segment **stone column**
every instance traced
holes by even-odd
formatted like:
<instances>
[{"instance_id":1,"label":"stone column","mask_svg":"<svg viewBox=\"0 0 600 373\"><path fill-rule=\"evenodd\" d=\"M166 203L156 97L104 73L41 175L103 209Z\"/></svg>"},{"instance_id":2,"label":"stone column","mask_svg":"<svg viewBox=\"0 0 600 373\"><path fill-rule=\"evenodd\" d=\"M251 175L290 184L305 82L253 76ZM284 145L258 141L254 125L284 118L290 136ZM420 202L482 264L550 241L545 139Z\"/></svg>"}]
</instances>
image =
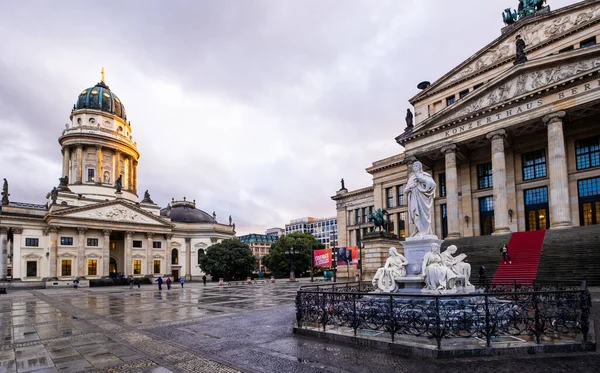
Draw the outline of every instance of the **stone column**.
<instances>
[{"instance_id":1,"label":"stone column","mask_svg":"<svg viewBox=\"0 0 600 373\"><path fill-rule=\"evenodd\" d=\"M83 145L79 144L76 149L76 159L77 157L76 164L76 179L75 184L82 184L82 179L83 173L82 175L83 167L83 151L82 146Z\"/></svg>"},{"instance_id":2,"label":"stone column","mask_svg":"<svg viewBox=\"0 0 600 373\"><path fill-rule=\"evenodd\" d=\"M50 264L49 277L53 278L57 277L57 249L58 227L51 226L48 227L48 231L50 239L49 248L49 260Z\"/></svg>"},{"instance_id":3,"label":"stone column","mask_svg":"<svg viewBox=\"0 0 600 373\"><path fill-rule=\"evenodd\" d=\"M5 281L7 276L7 267L8 245L8 227L0 227L0 281Z\"/></svg>"},{"instance_id":4,"label":"stone column","mask_svg":"<svg viewBox=\"0 0 600 373\"><path fill-rule=\"evenodd\" d=\"M133 244L133 238L134 232L130 231L127 231L126 234L124 259L125 265L124 271L124 275L128 275L133 274L132 256Z\"/></svg>"},{"instance_id":5,"label":"stone column","mask_svg":"<svg viewBox=\"0 0 600 373\"><path fill-rule=\"evenodd\" d=\"M154 233L146 233L147 237L147 248L146 252L147 268L147 274L152 275L153 273L153 260L152 256L153 246L153 239Z\"/></svg>"},{"instance_id":6,"label":"stone column","mask_svg":"<svg viewBox=\"0 0 600 373\"><path fill-rule=\"evenodd\" d=\"M185 280L190 281L192 277L191 276L191 238L185 238L186 249L185 258Z\"/></svg>"},{"instance_id":7,"label":"stone column","mask_svg":"<svg viewBox=\"0 0 600 373\"><path fill-rule=\"evenodd\" d=\"M114 167L115 173L113 183L114 184L116 184L116 181L121 174L121 153L120 151L116 151L115 154L115 169Z\"/></svg>"},{"instance_id":8,"label":"stone column","mask_svg":"<svg viewBox=\"0 0 600 373\"><path fill-rule=\"evenodd\" d=\"M134 193L137 194L137 167L138 163L139 162L135 161L133 163L132 173L133 171L133 188L132 188Z\"/></svg>"},{"instance_id":9,"label":"stone column","mask_svg":"<svg viewBox=\"0 0 600 373\"><path fill-rule=\"evenodd\" d=\"M86 237L85 232L86 234L87 228L85 227L77 227L78 235L77 261L78 264L77 269L77 276L82 277L80 276L85 276L85 253Z\"/></svg>"},{"instance_id":10,"label":"stone column","mask_svg":"<svg viewBox=\"0 0 600 373\"><path fill-rule=\"evenodd\" d=\"M103 157L102 146L97 145L99 146L96 146L97 152L97 167L96 173L97 171L96 179L96 183L102 183L102 178L103 172L102 167L103 169Z\"/></svg>"},{"instance_id":11,"label":"stone column","mask_svg":"<svg viewBox=\"0 0 600 373\"><path fill-rule=\"evenodd\" d=\"M134 188L134 184L133 157L129 156L128 159L128 171L129 169L128 176L128 189L133 192Z\"/></svg>"},{"instance_id":12,"label":"stone column","mask_svg":"<svg viewBox=\"0 0 600 373\"><path fill-rule=\"evenodd\" d=\"M564 135L563 128L563 119L567 113L560 111L546 115L543 119L548 128L548 162L550 187L549 192L550 224L550 229L570 228L572 225L570 211L568 176Z\"/></svg>"},{"instance_id":13,"label":"stone column","mask_svg":"<svg viewBox=\"0 0 600 373\"><path fill-rule=\"evenodd\" d=\"M172 234L167 234L166 237L167 241L166 246L166 254L165 252L166 260L166 274L170 276L172 274L171 263L171 252L172 250L171 245L172 245L171 241L173 236Z\"/></svg>"},{"instance_id":14,"label":"stone column","mask_svg":"<svg viewBox=\"0 0 600 373\"><path fill-rule=\"evenodd\" d=\"M112 172L111 180L110 180L113 185L114 185L117 177L118 177L116 173L117 173L117 169L116 152L114 149L112 152L112 168L111 172Z\"/></svg>"},{"instance_id":15,"label":"stone column","mask_svg":"<svg viewBox=\"0 0 600 373\"><path fill-rule=\"evenodd\" d=\"M104 240L103 244L102 257L103 261L101 262L103 263L102 276L109 276L110 253L110 235L112 231L108 229L104 229L103 232Z\"/></svg>"},{"instance_id":16,"label":"stone column","mask_svg":"<svg viewBox=\"0 0 600 373\"><path fill-rule=\"evenodd\" d=\"M453 144L442 148L442 153L445 154L445 166L446 188L447 217L448 229L448 238L459 238L461 237L459 225L460 222L459 217L458 181L456 155L457 146Z\"/></svg>"},{"instance_id":17,"label":"stone column","mask_svg":"<svg viewBox=\"0 0 600 373\"><path fill-rule=\"evenodd\" d=\"M13 233L13 238L12 243L10 240L7 249L7 254L11 255L10 254L11 244L12 246L12 280L21 279L27 276L22 274L22 270L21 247L22 240L21 236L23 232L23 228L17 227L12 229ZM40 263L40 266L37 277L47 277L43 275L43 271Z\"/></svg>"},{"instance_id":18,"label":"stone column","mask_svg":"<svg viewBox=\"0 0 600 373\"><path fill-rule=\"evenodd\" d=\"M66 145L63 149L63 159L62 176L60 177L68 176L70 180L70 177L71 179L69 164L70 166L70 159L71 155L70 152L70 148Z\"/></svg>"},{"instance_id":19,"label":"stone column","mask_svg":"<svg viewBox=\"0 0 600 373\"><path fill-rule=\"evenodd\" d=\"M508 202L506 182L506 166L504 148L504 141L506 134L504 130L498 130L487 134L486 137L491 140L493 183L494 211L495 229L493 234L505 234L510 233L508 217Z\"/></svg>"}]
</instances>

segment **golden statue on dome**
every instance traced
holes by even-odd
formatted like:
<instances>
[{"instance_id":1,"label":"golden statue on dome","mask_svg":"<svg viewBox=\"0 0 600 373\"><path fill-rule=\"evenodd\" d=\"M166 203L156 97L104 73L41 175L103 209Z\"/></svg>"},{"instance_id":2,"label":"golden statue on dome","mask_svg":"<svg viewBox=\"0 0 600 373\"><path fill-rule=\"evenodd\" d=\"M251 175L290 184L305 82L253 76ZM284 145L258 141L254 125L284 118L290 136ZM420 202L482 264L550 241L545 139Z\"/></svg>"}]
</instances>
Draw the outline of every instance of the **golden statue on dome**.
<instances>
[{"instance_id":1,"label":"golden statue on dome","mask_svg":"<svg viewBox=\"0 0 600 373\"><path fill-rule=\"evenodd\" d=\"M101 82L104 83L105 83L105 71L103 66L101 69Z\"/></svg>"}]
</instances>

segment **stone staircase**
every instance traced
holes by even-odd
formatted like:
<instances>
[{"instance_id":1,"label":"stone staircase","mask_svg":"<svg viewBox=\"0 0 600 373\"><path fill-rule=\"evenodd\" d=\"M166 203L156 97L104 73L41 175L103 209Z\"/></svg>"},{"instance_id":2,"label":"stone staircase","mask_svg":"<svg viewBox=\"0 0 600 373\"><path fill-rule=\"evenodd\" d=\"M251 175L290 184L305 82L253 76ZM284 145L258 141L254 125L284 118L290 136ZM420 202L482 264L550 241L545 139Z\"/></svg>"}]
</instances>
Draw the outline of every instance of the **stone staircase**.
<instances>
[{"instance_id":1,"label":"stone staircase","mask_svg":"<svg viewBox=\"0 0 600 373\"><path fill-rule=\"evenodd\" d=\"M482 264L486 269L486 277L489 281L494 277L502 257L500 250L504 244L509 242L512 234L505 234L507 235L491 236L463 237L458 239L446 240L442 243L442 251L446 249L448 245L456 245L458 249L457 254L465 253L467 256L466 261L470 264L472 269L471 278L471 282L477 283L479 269Z\"/></svg>"},{"instance_id":2,"label":"stone staircase","mask_svg":"<svg viewBox=\"0 0 600 373\"><path fill-rule=\"evenodd\" d=\"M532 283L536 278L542 251L546 230L537 230L539 231L519 232L512 233L508 246L508 252L510 260L505 264L500 264L494 276L493 283L502 283L513 278L518 283Z\"/></svg>"},{"instance_id":3,"label":"stone staircase","mask_svg":"<svg viewBox=\"0 0 600 373\"><path fill-rule=\"evenodd\" d=\"M554 230L548 230L547 229L536 279L557 281L561 282L579 280L586 280L588 285L595 286L600 286L600 225L593 225L595 226L575 227L570 229Z\"/></svg>"}]
</instances>

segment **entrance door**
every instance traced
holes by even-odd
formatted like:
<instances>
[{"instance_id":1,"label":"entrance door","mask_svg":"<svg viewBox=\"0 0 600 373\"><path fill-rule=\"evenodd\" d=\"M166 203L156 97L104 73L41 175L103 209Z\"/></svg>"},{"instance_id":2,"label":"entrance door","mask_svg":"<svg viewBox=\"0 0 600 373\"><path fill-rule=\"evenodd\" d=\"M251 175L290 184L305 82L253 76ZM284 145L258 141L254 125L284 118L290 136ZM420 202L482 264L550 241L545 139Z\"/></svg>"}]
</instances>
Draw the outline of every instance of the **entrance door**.
<instances>
[{"instance_id":1,"label":"entrance door","mask_svg":"<svg viewBox=\"0 0 600 373\"><path fill-rule=\"evenodd\" d=\"M479 202L480 226L481 230L480 233L482 236L487 235L491 235L494 231L495 227L494 212L493 200L493 196L479 198Z\"/></svg>"},{"instance_id":2,"label":"entrance door","mask_svg":"<svg viewBox=\"0 0 600 373\"><path fill-rule=\"evenodd\" d=\"M539 188L529 189L524 191L525 203L526 227L526 231L544 230L549 228L549 220L548 191L547 187L541 187Z\"/></svg>"},{"instance_id":3,"label":"entrance door","mask_svg":"<svg viewBox=\"0 0 600 373\"><path fill-rule=\"evenodd\" d=\"M116 259L112 258L110 258L109 267L109 273L112 274L113 274L117 272L117 264Z\"/></svg>"},{"instance_id":4,"label":"entrance door","mask_svg":"<svg viewBox=\"0 0 600 373\"><path fill-rule=\"evenodd\" d=\"M579 203L580 223L581 226L600 224L600 178L594 178L592 179L587 179L578 181L578 191Z\"/></svg>"},{"instance_id":5,"label":"entrance door","mask_svg":"<svg viewBox=\"0 0 600 373\"><path fill-rule=\"evenodd\" d=\"M179 279L179 270L177 269L172 269L172 275L174 279Z\"/></svg>"}]
</instances>

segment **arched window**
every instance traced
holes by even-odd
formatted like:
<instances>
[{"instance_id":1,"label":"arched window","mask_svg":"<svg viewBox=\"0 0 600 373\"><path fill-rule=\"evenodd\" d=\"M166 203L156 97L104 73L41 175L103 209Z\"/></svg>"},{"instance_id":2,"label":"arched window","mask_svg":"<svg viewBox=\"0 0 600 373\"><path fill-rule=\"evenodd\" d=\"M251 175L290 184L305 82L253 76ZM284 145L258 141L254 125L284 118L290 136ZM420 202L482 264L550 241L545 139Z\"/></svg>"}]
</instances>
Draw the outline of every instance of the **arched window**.
<instances>
[{"instance_id":1,"label":"arched window","mask_svg":"<svg viewBox=\"0 0 600 373\"><path fill-rule=\"evenodd\" d=\"M199 249L197 253L198 259L198 265L200 265L200 263L201 257L205 255L205 250L203 249Z\"/></svg>"},{"instance_id":2,"label":"arched window","mask_svg":"<svg viewBox=\"0 0 600 373\"><path fill-rule=\"evenodd\" d=\"M178 264L178 251L177 249L173 249L172 252L172 264Z\"/></svg>"}]
</instances>

